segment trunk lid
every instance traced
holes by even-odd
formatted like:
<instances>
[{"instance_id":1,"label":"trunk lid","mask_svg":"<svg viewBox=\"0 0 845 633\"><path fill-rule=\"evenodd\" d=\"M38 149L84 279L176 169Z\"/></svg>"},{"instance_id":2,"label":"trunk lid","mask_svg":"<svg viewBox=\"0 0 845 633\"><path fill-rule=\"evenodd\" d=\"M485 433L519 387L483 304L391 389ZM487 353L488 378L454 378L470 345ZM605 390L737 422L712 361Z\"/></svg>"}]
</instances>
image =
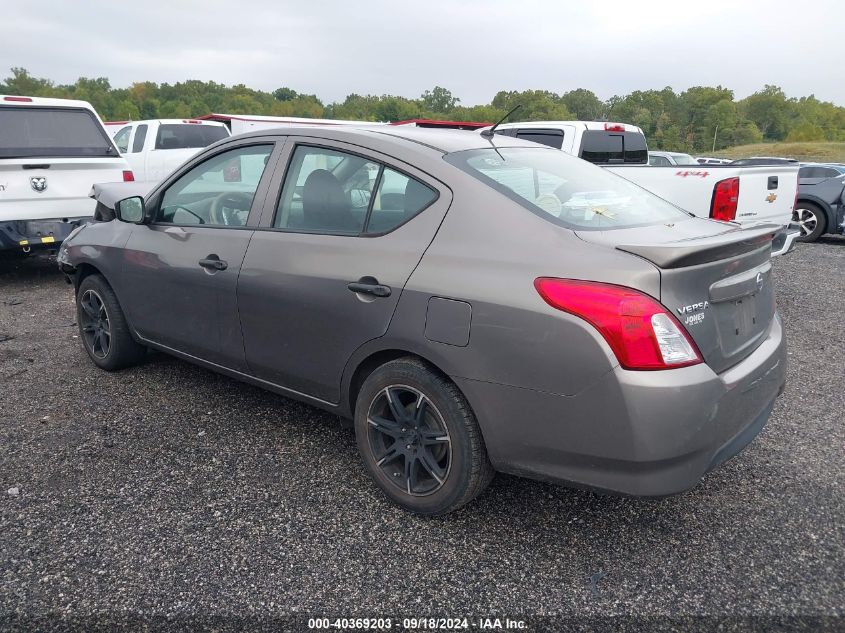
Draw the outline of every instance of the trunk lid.
<instances>
[{"instance_id":1,"label":"trunk lid","mask_svg":"<svg viewBox=\"0 0 845 633\"><path fill-rule=\"evenodd\" d=\"M50 219L93 215L95 203L89 196L93 184L99 182L118 182L123 180L123 171L129 167L122 158L33 157L29 158L0 158L0 221Z\"/></svg>"},{"instance_id":2,"label":"trunk lid","mask_svg":"<svg viewBox=\"0 0 845 633\"><path fill-rule=\"evenodd\" d=\"M585 241L604 244L650 261L659 269L661 278L659 299L684 326L700 350L705 361L715 372L720 373L741 361L757 348L768 332L775 314L775 303L771 272L771 239L781 227L776 225L758 226L743 229L733 224L692 219L672 224L605 231L579 231L578 236Z\"/></svg>"}]
</instances>

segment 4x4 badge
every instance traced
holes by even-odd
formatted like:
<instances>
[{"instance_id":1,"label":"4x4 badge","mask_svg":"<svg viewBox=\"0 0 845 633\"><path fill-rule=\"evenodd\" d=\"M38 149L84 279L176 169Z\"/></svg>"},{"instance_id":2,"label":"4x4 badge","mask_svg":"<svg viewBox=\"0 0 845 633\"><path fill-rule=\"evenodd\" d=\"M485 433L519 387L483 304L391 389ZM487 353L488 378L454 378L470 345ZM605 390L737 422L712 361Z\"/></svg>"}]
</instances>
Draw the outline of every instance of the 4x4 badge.
<instances>
[{"instance_id":1,"label":"4x4 badge","mask_svg":"<svg viewBox=\"0 0 845 633\"><path fill-rule=\"evenodd\" d=\"M44 192L47 188L47 182L46 177L30 177L30 183L33 190L39 193Z\"/></svg>"}]
</instances>

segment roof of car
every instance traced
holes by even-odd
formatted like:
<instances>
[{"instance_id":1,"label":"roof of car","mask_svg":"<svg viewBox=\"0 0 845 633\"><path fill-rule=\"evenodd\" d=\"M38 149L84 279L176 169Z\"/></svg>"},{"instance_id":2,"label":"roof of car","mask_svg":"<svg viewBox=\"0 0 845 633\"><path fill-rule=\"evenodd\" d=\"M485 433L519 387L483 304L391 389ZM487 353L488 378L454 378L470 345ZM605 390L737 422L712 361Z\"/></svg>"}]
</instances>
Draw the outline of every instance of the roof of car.
<instances>
[{"instance_id":1,"label":"roof of car","mask_svg":"<svg viewBox=\"0 0 845 633\"><path fill-rule=\"evenodd\" d=\"M330 127L316 126L290 127L250 132L238 136L243 137L265 136L275 134L287 136L312 136L353 142L366 138L385 140L393 140L404 145L414 143L442 153L449 153L473 149L514 147L545 148L544 146L531 142L500 135L492 137L484 137L477 131L423 128L408 126L334 126Z\"/></svg>"},{"instance_id":2,"label":"roof of car","mask_svg":"<svg viewBox=\"0 0 845 633\"><path fill-rule=\"evenodd\" d=\"M0 94L0 105L9 106L63 107L66 108L83 108L89 110L94 110L90 103L80 100L54 98L36 97L13 95L4 95Z\"/></svg>"}]
</instances>

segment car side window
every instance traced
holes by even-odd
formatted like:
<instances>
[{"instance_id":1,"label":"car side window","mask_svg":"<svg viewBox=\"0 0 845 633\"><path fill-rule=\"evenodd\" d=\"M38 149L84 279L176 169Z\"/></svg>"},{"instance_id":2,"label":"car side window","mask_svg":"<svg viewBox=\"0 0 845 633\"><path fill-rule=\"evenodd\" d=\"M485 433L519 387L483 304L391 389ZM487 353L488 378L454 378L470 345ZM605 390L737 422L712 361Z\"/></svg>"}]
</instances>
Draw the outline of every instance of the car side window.
<instances>
[{"instance_id":1,"label":"car side window","mask_svg":"<svg viewBox=\"0 0 845 633\"><path fill-rule=\"evenodd\" d=\"M656 166L669 166L671 165L670 161L666 158L662 156L649 156L649 165Z\"/></svg>"},{"instance_id":2,"label":"car side window","mask_svg":"<svg viewBox=\"0 0 845 633\"><path fill-rule=\"evenodd\" d=\"M285 179L274 220L274 228L300 232L345 235L357 235L362 232L370 205L373 189L381 170L380 164L367 158L331 149L300 145L294 151Z\"/></svg>"},{"instance_id":3,"label":"car side window","mask_svg":"<svg viewBox=\"0 0 845 633\"><path fill-rule=\"evenodd\" d=\"M147 124L142 124L137 127L133 141L132 148L132 153L138 153L144 150L143 149L146 137L148 126Z\"/></svg>"},{"instance_id":4,"label":"car side window","mask_svg":"<svg viewBox=\"0 0 845 633\"><path fill-rule=\"evenodd\" d=\"M122 153L126 153L128 150L128 145L131 132L132 129L131 126L126 126L118 131L113 138L113 140L118 150Z\"/></svg>"},{"instance_id":5,"label":"car side window","mask_svg":"<svg viewBox=\"0 0 845 633\"><path fill-rule=\"evenodd\" d=\"M375 234L388 232L412 218L435 201L439 195L436 191L415 179L393 170L385 167L373 202L365 232L369 234Z\"/></svg>"},{"instance_id":6,"label":"car side window","mask_svg":"<svg viewBox=\"0 0 845 633\"><path fill-rule=\"evenodd\" d=\"M242 226L246 224L255 193L273 148L272 144L241 147L217 154L196 166L181 177L165 191L156 216L156 223L181 225Z\"/></svg>"}]
</instances>

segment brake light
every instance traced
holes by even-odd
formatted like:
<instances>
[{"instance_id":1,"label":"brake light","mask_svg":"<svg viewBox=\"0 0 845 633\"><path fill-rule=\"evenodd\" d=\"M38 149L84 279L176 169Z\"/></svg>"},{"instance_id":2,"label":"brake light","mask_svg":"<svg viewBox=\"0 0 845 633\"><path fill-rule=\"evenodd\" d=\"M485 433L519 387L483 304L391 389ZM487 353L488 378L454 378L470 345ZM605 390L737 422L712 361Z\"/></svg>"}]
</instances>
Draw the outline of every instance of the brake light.
<instances>
[{"instance_id":1,"label":"brake light","mask_svg":"<svg viewBox=\"0 0 845 633\"><path fill-rule=\"evenodd\" d=\"M710 211L710 218L723 221L733 221L736 217L739 193L740 181L739 177L734 177L717 182L714 188Z\"/></svg>"},{"instance_id":2,"label":"brake light","mask_svg":"<svg viewBox=\"0 0 845 633\"><path fill-rule=\"evenodd\" d=\"M123 181L126 182L131 182L135 181L133 172L130 170L123 170L122 175L123 173Z\"/></svg>"},{"instance_id":3,"label":"brake light","mask_svg":"<svg viewBox=\"0 0 845 633\"><path fill-rule=\"evenodd\" d=\"M796 180L796 191L793 203L792 210L793 211L797 208L799 195L800 179L800 175Z\"/></svg>"},{"instance_id":4,"label":"brake light","mask_svg":"<svg viewBox=\"0 0 845 633\"><path fill-rule=\"evenodd\" d=\"M184 120L181 122L188 124L200 124L201 122L202 121L194 120Z\"/></svg>"},{"instance_id":5,"label":"brake light","mask_svg":"<svg viewBox=\"0 0 845 633\"><path fill-rule=\"evenodd\" d=\"M605 123L604 126L605 131L620 132L625 132L625 127L623 124L615 123Z\"/></svg>"},{"instance_id":6,"label":"brake light","mask_svg":"<svg viewBox=\"0 0 845 633\"><path fill-rule=\"evenodd\" d=\"M703 362L699 351L682 326L661 304L651 297L636 290L622 286L592 282L554 278L537 278L533 284L542 298L553 307L583 319L599 331L613 351L623 368L631 370L660 370L690 366Z\"/></svg>"},{"instance_id":7,"label":"brake light","mask_svg":"<svg viewBox=\"0 0 845 633\"><path fill-rule=\"evenodd\" d=\"M3 101L18 102L32 102L32 98L28 97L14 96L6 96Z\"/></svg>"}]
</instances>

